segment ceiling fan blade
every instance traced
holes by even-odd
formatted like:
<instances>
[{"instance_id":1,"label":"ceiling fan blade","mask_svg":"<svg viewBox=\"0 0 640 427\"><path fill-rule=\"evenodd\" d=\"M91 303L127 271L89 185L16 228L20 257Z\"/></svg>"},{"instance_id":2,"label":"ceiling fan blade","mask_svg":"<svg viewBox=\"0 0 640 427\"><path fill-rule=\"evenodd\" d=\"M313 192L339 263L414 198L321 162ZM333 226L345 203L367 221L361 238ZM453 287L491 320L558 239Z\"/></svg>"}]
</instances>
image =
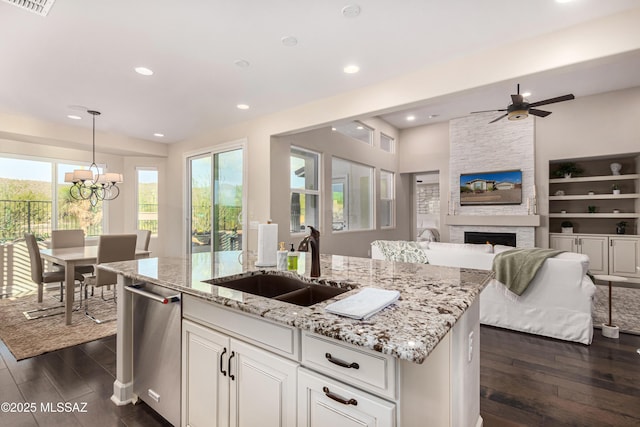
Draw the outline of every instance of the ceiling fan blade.
<instances>
[{"instance_id":1,"label":"ceiling fan blade","mask_svg":"<svg viewBox=\"0 0 640 427\"><path fill-rule=\"evenodd\" d=\"M548 111L531 108L529 110L530 115L531 114L540 117L545 117L551 114L552 113Z\"/></svg>"},{"instance_id":2,"label":"ceiling fan blade","mask_svg":"<svg viewBox=\"0 0 640 427\"><path fill-rule=\"evenodd\" d=\"M479 113L494 112L498 112L507 111L507 109L499 109L495 110L490 110L476 111L470 113L472 114Z\"/></svg>"},{"instance_id":3,"label":"ceiling fan blade","mask_svg":"<svg viewBox=\"0 0 640 427\"><path fill-rule=\"evenodd\" d=\"M566 95L541 101L530 103L530 107L535 107L543 105L546 105L554 103L566 101L575 99L575 97L573 94L569 94L567 95Z\"/></svg>"},{"instance_id":4,"label":"ceiling fan blade","mask_svg":"<svg viewBox=\"0 0 640 427\"><path fill-rule=\"evenodd\" d=\"M523 95L517 94L513 94L511 95L512 103L515 104L521 104L524 100L524 99Z\"/></svg>"},{"instance_id":5,"label":"ceiling fan blade","mask_svg":"<svg viewBox=\"0 0 640 427\"><path fill-rule=\"evenodd\" d=\"M505 115L499 116L499 117L495 119L488 123L490 124L498 121L502 119L507 116L509 115L507 114L503 114Z\"/></svg>"}]
</instances>

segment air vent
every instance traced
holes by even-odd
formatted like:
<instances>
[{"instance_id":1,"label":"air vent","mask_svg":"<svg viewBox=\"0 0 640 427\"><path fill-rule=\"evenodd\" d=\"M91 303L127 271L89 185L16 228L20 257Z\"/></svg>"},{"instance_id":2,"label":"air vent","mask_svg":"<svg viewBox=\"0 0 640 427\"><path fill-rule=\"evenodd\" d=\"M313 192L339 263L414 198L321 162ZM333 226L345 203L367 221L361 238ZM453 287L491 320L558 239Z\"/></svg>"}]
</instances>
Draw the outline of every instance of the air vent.
<instances>
[{"instance_id":1,"label":"air vent","mask_svg":"<svg viewBox=\"0 0 640 427\"><path fill-rule=\"evenodd\" d=\"M37 14L41 16L46 16L51 8L55 0L2 0L8 3Z\"/></svg>"}]
</instances>

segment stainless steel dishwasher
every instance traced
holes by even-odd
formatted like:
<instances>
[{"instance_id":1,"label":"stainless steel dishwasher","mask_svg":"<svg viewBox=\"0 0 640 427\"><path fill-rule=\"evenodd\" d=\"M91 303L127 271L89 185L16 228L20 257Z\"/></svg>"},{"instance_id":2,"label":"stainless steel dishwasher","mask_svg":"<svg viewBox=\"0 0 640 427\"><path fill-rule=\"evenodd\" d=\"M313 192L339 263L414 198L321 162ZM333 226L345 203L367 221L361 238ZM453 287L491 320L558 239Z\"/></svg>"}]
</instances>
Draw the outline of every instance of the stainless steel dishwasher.
<instances>
[{"instance_id":1,"label":"stainless steel dishwasher","mask_svg":"<svg viewBox=\"0 0 640 427\"><path fill-rule=\"evenodd\" d=\"M175 426L180 426L181 374L181 297L176 291L145 283L138 283L124 288L133 294L133 391L138 397Z\"/></svg>"}]
</instances>

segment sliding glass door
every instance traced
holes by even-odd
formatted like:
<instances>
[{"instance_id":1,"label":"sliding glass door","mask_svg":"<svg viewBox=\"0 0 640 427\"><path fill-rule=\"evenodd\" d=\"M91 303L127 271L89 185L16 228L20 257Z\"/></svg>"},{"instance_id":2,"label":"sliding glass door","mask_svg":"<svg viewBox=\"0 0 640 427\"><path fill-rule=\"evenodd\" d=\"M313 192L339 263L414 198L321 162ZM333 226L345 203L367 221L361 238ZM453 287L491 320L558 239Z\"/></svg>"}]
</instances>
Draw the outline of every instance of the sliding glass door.
<instances>
[{"instance_id":1,"label":"sliding glass door","mask_svg":"<svg viewBox=\"0 0 640 427\"><path fill-rule=\"evenodd\" d=\"M208 153L188 158L189 198L189 217L188 222L189 232L187 246L190 253L212 253L241 251L243 247L243 148L237 148L224 151Z\"/></svg>"}]
</instances>

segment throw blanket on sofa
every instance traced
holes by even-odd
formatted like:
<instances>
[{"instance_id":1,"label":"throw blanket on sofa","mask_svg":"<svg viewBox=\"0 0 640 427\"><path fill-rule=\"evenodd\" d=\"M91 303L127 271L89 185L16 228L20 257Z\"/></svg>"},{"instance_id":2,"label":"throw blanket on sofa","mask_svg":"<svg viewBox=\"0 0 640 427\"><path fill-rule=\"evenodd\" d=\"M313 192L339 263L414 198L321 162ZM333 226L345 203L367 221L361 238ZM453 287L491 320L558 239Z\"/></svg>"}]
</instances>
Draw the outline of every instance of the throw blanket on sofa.
<instances>
[{"instance_id":1,"label":"throw blanket on sofa","mask_svg":"<svg viewBox=\"0 0 640 427\"><path fill-rule=\"evenodd\" d=\"M546 259L557 255L564 251L548 249L533 248L531 249L512 249L498 254L494 257L492 269L496 274L495 279L504 284L507 289L519 296L525 291Z\"/></svg>"},{"instance_id":2,"label":"throw blanket on sofa","mask_svg":"<svg viewBox=\"0 0 640 427\"><path fill-rule=\"evenodd\" d=\"M428 262L427 258L423 250L416 242L404 241L392 241L376 240L370 244L378 247L384 256L385 260L392 261L422 263L427 264Z\"/></svg>"}]
</instances>

